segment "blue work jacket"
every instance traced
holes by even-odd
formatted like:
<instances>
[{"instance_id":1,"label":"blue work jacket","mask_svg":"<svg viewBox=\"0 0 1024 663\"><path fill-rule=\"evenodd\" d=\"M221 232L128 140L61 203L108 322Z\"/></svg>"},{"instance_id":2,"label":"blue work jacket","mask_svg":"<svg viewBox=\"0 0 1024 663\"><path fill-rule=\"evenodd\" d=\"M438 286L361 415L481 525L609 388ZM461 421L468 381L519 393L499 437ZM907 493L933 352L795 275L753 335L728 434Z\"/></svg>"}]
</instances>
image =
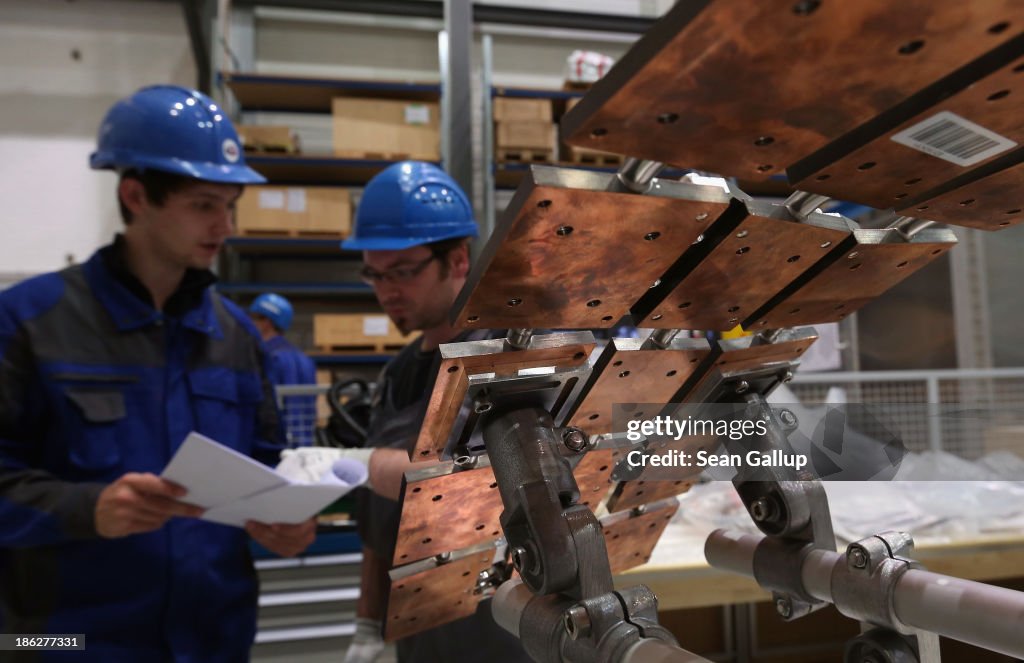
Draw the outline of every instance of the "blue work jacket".
<instances>
[{"instance_id":1,"label":"blue work jacket","mask_svg":"<svg viewBox=\"0 0 1024 663\"><path fill-rule=\"evenodd\" d=\"M268 376L273 386L296 385L316 385L316 369L312 360L280 334L264 342L269 358ZM316 421L316 397L312 395L289 395L278 400L282 405L282 413L290 446L308 446L313 444Z\"/></svg>"},{"instance_id":2,"label":"blue work jacket","mask_svg":"<svg viewBox=\"0 0 1024 663\"><path fill-rule=\"evenodd\" d=\"M112 269L106 247L82 265L31 279L0 293L0 633L85 633L86 651L67 654L40 653L38 660L102 661L108 663L151 661L247 661L255 630L258 588L245 531L195 519L175 518L157 531L114 539L100 538L95 531L94 512L98 495L105 486L127 472L160 473L192 429L267 464L276 463L282 445L281 431L264 368L265 356L257 333L244 312L201 282L191 306L175 315L158 311Z\"/></svg>"}]
</instances>

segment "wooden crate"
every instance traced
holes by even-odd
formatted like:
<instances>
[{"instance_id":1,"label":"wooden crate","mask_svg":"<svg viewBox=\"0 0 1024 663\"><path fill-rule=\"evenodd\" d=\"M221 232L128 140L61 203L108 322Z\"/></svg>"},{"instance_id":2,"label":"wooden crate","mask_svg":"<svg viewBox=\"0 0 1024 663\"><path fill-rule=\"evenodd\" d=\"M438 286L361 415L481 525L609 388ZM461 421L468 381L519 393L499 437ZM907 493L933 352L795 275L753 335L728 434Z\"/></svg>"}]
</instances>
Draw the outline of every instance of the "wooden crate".
<instances>
[{"instance_id":1,"label":"wooden crate","mask_svg":"<svg viewBox=\"0 0 1024 663\"><path fill-rule=\"evenodd\" d=\"M439 104L431 102L417 102L394 100L351 98L334 98L332 104L333 126L333 146L335 154L339 156L360 158L413 159L436 161L440 159L440 129Z\"/></svg>"},{"instance_id":2,"label":"wooden crate","mask_svg":"<svg viewBox=\"0 0 1024 663\"><path fill-rule=\"evenodd\" d=\"M500 122L511 121L537 121L550 123L553 118L551 99L539 99L495 97L493 105L493 119Z\"/></svg>"},{"instance_id":3,"label":"wooden crate","mask_svg":"<svg viewBox=\"0 0 1024 663\"><path fill-rule=\"evenodd\" d=\"M236 205L237 233L242 236L319 237L344 238L351 231L351 203L349 191L343 187L288 187L259 185L247 187Z\"/></svg>"},{"instance_id":4,"label":"wooden crate","mask_svg":"<svg viewBox=\"0 0 1024 663\"><path fill-rule=\"evenodd\" d=\"M236 128L241 144L246 151L262 152L293 153L299 152L298 140L296 135L288 126L268 125L243 125L239 124Z\"/></svg>"},{"instance_id":5,"label":"wooden crate","mask_svg":"<svg viewBox=\"0 0 1024 663\"><path fill-rule=\"evenodd\" d=\"M313 322L314 343L320 351L328 353L335 352L369 351L380 352L399 350L412 339L412 335L403 335L385 314L315 314Z\"/></svg>"},{"instance_id":6,"label":"wooden crate","mask_svg":"<svg viewBox=\"0 0 1024 663\"><path fill-rule=\"evenodd\" d=\"M556 138L556 126L549 121L503 121L496 124L495 130L496 148L501 149L521 149L554 150Z\"/></svg>"}]
</instances>

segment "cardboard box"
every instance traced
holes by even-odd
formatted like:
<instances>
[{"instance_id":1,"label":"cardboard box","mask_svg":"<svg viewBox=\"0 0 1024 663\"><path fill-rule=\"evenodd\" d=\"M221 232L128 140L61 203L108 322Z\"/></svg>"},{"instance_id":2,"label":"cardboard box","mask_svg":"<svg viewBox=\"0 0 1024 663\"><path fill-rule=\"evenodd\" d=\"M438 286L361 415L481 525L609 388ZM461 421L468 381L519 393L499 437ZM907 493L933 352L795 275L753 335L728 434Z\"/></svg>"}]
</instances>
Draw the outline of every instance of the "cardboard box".
<instances>
[{"instance_id":1,"label":"cardboard box","mask_svg":"<svg viewBox=\"0 0 1024 663\"><path fill-rule=\"evenodd\" d=\"M336 350L371 350L380 352L400 349L412 339L413 335L403 335L384 313L374 314L315 314L313 322L314 345L327 351Z\"/></svg>"},{"instance_id":2,"label":"cardboard box","mask_svg":"<svg viewBox=\"0 0 1024 663\"><path fill-rule=\"evenodd\" d=\"M556 139L556 127L552 122L529 121L504 121L496 124L496 145L501 148L512 148L546 150L554 152Z\"/></svg>"},{"instance_id":3,"label":"cardboard box","mask_svg":"<svg viewBox=\"0 0 1024 663\"><path fill-rule=\"evenodd\" d=\"M248 151L267 152L277 152L296 153L300 151L297 136L290 127L274 125L235 125L240 140L243 148Z\"/></svg>"},{"instance_id":4,"label":"cardboard box","mask_svg":"<svg viewBox=\"0 0 1024 663\"><path fill-rule=\"evenodd\" d=\"M440 131L439 104L430 102L412 102L408 101L352 98L335 98L332 103L333 123L333 146L336 155L359 158L412 159L435 161L440 160Z\"/></svg>"},{"instance_id":5,"label":"cardboard box","mask_svg":"<svg viewBox=\"0 0 1024 663\"><path fill-rule=\"evenodd\" d=\"M535 99L500 97L493 97L493 119L500 122L513 121L544 121L549 123L553 120L552 103L551 99Z\"/></svg>"},{"instance_id":6,"label":"cardboard box","mask_svg":"<svg viewBox=\"0 0 1024 663\"><path fill-rule=\"evenodd\" d=\"M236 206L237 231L241 235L256 236L266 234L295 236L302 235L328 235L345 238L351 231L351 203L349 191L343 187L318 186L314 187L290 187L253 185L247 186Z\"/></svg>"}]
</instances>

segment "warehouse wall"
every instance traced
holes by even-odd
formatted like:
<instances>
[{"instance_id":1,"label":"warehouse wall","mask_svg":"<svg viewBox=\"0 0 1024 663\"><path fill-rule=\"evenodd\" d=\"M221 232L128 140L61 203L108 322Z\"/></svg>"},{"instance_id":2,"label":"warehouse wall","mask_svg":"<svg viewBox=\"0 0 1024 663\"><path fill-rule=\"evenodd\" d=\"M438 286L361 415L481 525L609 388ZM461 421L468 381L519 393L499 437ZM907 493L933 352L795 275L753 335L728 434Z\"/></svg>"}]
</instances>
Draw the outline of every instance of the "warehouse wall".
<instances>
[{"instance_id":1,"label":"warehouse wall","mask_svg":"<svg viewBox=\"0 0 1024 663\"><path fill-rule=\"evenodd\" d=\"M68 259L83 260L97 247L107 241L119 225L112 174L91 172L86 164L100 119L112 102L147 83L165 81L188 84L194 82L195 70L179 4L114 0L4 0L0 5L0 155L0 226L5 234L0 246L0 287L20 276L62 267Z\"/></svg>"}]
</instances>

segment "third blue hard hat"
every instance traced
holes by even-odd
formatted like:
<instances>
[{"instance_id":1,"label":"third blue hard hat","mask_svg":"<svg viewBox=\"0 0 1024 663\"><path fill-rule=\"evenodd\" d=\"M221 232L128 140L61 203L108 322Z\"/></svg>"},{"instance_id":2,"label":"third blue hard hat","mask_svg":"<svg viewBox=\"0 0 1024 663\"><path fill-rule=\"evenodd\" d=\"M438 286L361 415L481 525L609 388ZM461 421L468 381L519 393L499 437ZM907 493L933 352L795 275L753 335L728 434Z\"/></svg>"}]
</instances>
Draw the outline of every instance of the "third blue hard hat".
<instances>
[{"instance_id":1,"label":"third blue hard hat","mask_svg":"<svg viewBox=\"0 0 1024 663\"><path fill-rule=\"evenodd\" d=\"M343 248L355 250L397 250L458 237L477 237L478 231L469 200L454 180L436 165L424 162L408 161L394 164L372 178L366 186L357 209L353 236L342 243Z\"/></svg>"},{"instance_id":2,"label":"third blue hard hat","mask_svg":"<svg viewBox=\"0 0 1024 663\"><path fill-rule=\"evenodd\" d=\"M97 150L90 156L90 166L95 169L150 169L217 183L248 184L266 182L265 178L246 165L235 129L224 111L208 96L198 91L176 86L162 85L143 88L132 95L117 102L107 113L99 129Z\"/></svg>"},{"instance_id":3,"label":"third blue hard hat","mask_svg":"<svg viewBox=\"0 0 1024 663\"><path fill-rule=\"evenodd\" d=\"M269 319L276 329L282 332L286 331L290 326L293 318L293 308L287 299L275 293L265 293L257 297L249 308L249 312L262 315Z\"/></svg>"}]
</instances>

